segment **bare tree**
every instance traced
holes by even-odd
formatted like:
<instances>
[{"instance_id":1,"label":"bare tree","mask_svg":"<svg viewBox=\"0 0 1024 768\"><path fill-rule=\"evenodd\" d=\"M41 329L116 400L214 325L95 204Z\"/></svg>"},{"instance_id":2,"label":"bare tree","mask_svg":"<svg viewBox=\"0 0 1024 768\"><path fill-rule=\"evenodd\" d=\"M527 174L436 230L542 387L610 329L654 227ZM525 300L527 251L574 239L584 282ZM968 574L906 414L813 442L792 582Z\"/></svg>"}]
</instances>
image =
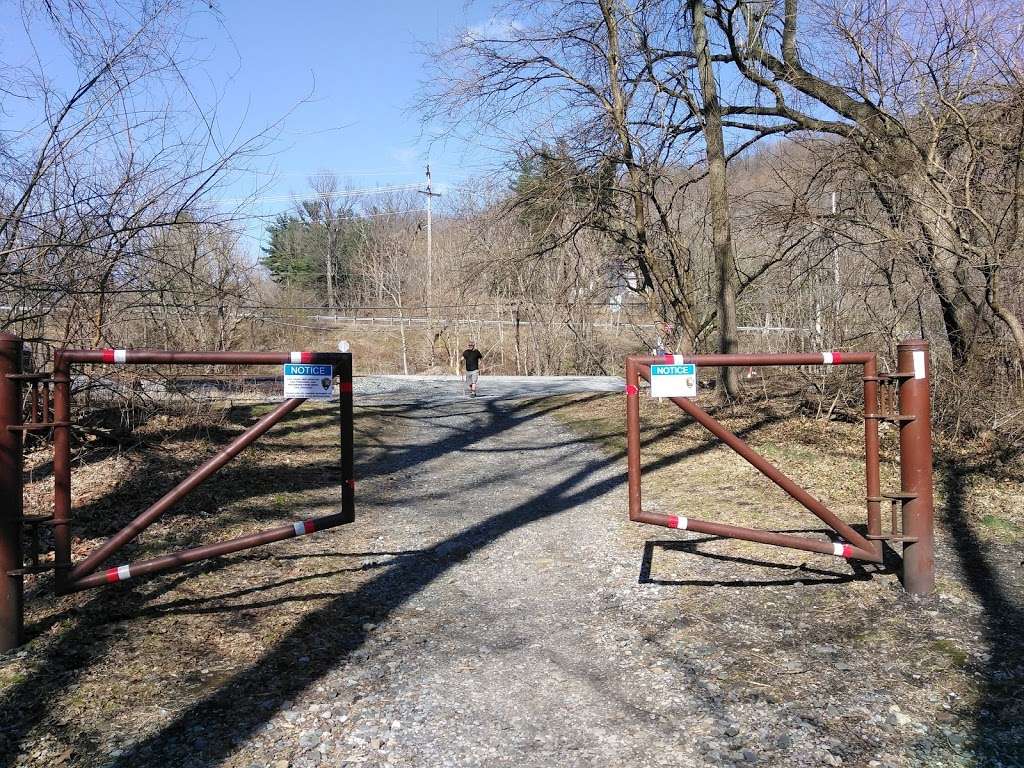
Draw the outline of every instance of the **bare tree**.
<instances>
[{"instance_id":1,"label":"bare tree","mask_svg":"<svg viewBox=\"0 0 1024 768\"><path fill-rule=\"evenodd\" d=\"M679 325L684 351L690 351L707 325L697 284L700 268L688 241L678 238L673 224L675 196L665 187L669 169L685 161L692 137L700 130L685 104L652 86L647 73L652 65L645 53L649 46L678 47L663 41L662 17L644 3L632 8L611 0L536 0L507 6L509 22L463 32L452 44L435 53L435 88L427 93L421 105L428 120L439 119L508 141L520 157L551 156L563 160L560 171L548 177L548 194L574 196L579 205L554 212L546 234L532 245L538 256L567 244L586 232L598 232L616 243L622 280L649 298L651 311ZM669 26L666 33L676 35L677 27Z\"/></svg>"},{"instance_id":2,"label":"bare tree","mask_svg":"<svg viewBox=\"0 0 1024 768\"><path fill-rule=\"evenodd\" d=\"M991 326L989 318L1001 320L1024 360L1024 332L1019 318L1002 299L1001 275L1020 249L1019 211L1022 192L1018 144L1022 125L1020 64L1024 31L1021 7L990 0L939 0L922 16L914 3L881 4L867 0L841 6L789 0L717 2L715 17L738 73L755 88L760 102L726 109L738 126L751 130L800 131L839 137L855 150L856 171L848 175L860 185L843 191L845 195L867 192L878 203L870 219L856 223L883 238L922 272L937 302L953 360L966 362L979 330ZM804 54L811 47L836 53L825 59Z\"/></svg>"},{"instance_id":3,"label":"bare tree","mask_svg":"<svg viewBox=\"0 0 1024 768\"><path fill-rule=\"evenodd\" d=\"M161 232L179 226L184 220L231 226L231 212L219 212L201 202L248 153L261 147L262 137L224 145L211 121L215 105L201 105L186 76L190 64L182 38L183 20L193 6L176 0L111 6L102 3L52 0L37 7L22 5L24 43L31 51L43 33L61 44L65 62L79 79L70 85L52 80L42 57L21 64L0 60L0 72L6 85L0 93L0 107L18 101L13 114L23 116L21 128L9 131L0 146L0 285L5 323L36 339L94 344L106 343L125 330L119 314L154 289L138 265L159 267ZM198 104L191 113L178 108L182 102ZM51 45L48 58L60 54Z\"/></svg>"}]
</instances>

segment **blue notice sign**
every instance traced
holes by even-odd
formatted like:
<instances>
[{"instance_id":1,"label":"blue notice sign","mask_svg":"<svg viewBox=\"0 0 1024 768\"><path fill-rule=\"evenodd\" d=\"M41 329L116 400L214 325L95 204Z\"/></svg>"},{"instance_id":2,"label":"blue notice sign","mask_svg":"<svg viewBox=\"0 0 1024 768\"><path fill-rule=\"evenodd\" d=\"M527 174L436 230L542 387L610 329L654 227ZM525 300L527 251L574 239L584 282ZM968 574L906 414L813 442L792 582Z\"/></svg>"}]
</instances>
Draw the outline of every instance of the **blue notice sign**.
<instances>
[{"instance_id":1,"label":"blue notice sign","mask_svg":"<svg viewBox=\"0 0 1024 768\"><path fill-rule=\"evenodd\" d=\"M284 398L330 399L333 392L333 365L292 363L283 365L284 383Z\"/></svg>"},{"instance_id":2,"label":"blue notice sign","mask_svg":"<svg viewBox=\"0 0 1024 768\"><path fill-rule=\"evenodd\" d=\"M681 363L679 364L659 364L651 365L651 397L697 397L697 369L694 363Z\"/></svg>"}]
</instances>

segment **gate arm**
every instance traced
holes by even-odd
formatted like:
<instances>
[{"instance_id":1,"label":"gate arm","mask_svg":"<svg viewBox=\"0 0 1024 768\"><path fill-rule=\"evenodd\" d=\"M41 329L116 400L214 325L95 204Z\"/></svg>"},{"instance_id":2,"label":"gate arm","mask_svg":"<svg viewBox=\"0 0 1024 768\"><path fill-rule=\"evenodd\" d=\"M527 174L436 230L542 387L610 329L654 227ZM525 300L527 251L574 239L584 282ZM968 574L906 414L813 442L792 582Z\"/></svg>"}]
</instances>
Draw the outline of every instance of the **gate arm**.
<instances>
[{"instance_id":1,"label":"gate arm","mask_svg":"<svg viewBox=\"0 0 1024 768\"><path fill-rule=\"evenodd\" d=\"M871 542L832 512L823 504L789 478L747 444L744 440L727 429L709 414L686 398L670 398L673 402L725 443L794 499L851 543L859 548L871 552L876 548Z\"/></svg>"},{"instance_id":2,"label":"gate arm","mask_svg":"<svg viewBox=\"0 0 1024 768\"><path fill-rule=\"evenodd\" d=\"M744 540L846 558L878 563L882 562L881 554L848 544L815 540L804 537L679 516L653 512L640 512L631 519L636 522L695 532L725 538Z\"/></svg>"},{"instance_id":3,"label":"gate arm","mask_svg":"<svg viewBox=\"0 0 1024 768\"><path fill-rule=\"evenodd\" d=\"M151 506L139 515L120 531L98 547L69 572L68 581L75 582L93 571L112 554L120 549L201 484L301 404L306 398L294 398L285 401L208 460Z\"/></svg>"},{"instance_id":4,"label":"gate arm","mask_svg":"<svg viewBox=\"0 0 1024 768\"><path fill-rule=\"evenodd\" d=\"M194 547L154 558L139 561L107 569L103 572L92 574L72 582L64 588L67 593L115 583L140 576L162 572L190 563L328 529L350 522L345 511L331 515L297 522L211 544Z\"/></svg>"},{"instance_id":5,"label":"gate arm","mask_svg":"<svg viewBox=\"0 0 1024 768\"><path fill-rule=\"evenodd\" d=\"M827 507L798 485L758 453L739 437L727 429L709 414L687 398L671 397L670 400L726 444L803 506L851 543L867 552L873 552L876 548L871 542L832 512ZM648 365L640 364L638 373L649 381L650 371Z\"/></svg>"}]
</instances>

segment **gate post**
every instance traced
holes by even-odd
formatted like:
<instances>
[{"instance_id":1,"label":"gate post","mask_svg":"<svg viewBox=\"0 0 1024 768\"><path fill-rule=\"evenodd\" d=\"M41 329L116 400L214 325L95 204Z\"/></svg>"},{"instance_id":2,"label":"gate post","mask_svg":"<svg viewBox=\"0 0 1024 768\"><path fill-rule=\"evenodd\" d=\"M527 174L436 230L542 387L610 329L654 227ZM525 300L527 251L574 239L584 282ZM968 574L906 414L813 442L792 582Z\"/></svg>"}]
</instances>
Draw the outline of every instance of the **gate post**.
<instances>
[{"instance_id":1,"label":"gate post","mask_svg":"<svg viewBox=\"0 0 1024 768\"><path fill-rule=\"evenodd\" d=\"M21 543L23 508L22 469L23 463L22 450L23 434L18 428L22 425L21 380L12 377L22 373L23 341L19 336L0 333L0 653L13 649L21 643L23 619L23 576L10 573L23 567Z\"/></svg>"},{"instance_id":2,"label":"gate post","mask_svg":"<svg viewBox=\"0 0 1024 768\"><path fill-rule=\"evenodd\" d=\"M897 345L897 370L900 382L898 395L900 416L904 417L900 422L900 463L903 536L917 540L903 543L903 578L905 590L914 595L923 595L932 592L935 580L934 553L934 510L929 378L930 368L928 341L921 339L908 339Z\"/></svg>"},{"instance_id":3,"label":"gate post","mask_svg":"<svg viewBox=\"0 0 1024 768\"><path fill-rule=\"evenodd\" d=\"M355 487L354 464L353 365L352 354L343 354L340 362L339 379L339 403L341 442L342 501L342 509L346 522L355 522Z\"/></svg>"},{"instance_id":4,"label":"gate post","mask_svg":"<svg viewBox=\"0 0 1024 768\"><path fill-rule=\"evenodd\" d=\"M631 358L627 358L625 371L626 391L626 414L628 485L628 500L629 520L638 521L642 513L641 496L641 449L640 426L639 379L637 363Z\"/></svg>"}]
</instances>

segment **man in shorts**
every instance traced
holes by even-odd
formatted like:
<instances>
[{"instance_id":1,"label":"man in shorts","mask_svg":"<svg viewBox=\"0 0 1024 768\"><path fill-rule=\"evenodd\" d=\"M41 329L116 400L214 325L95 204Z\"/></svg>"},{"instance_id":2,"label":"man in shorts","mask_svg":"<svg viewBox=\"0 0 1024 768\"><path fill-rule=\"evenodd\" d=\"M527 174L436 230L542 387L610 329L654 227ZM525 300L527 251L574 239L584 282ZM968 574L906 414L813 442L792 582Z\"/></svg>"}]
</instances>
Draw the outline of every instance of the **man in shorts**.
<instances>
[{"instance_id":1,"label":"man in shorts","mask_svg":"<svg viewBox=\"0 0 1024 768\"><path fill-rule=\"evenodd\" d=\"M482 353L476 349L474 340L470 340L467 345L467 349L462 353L462 366L464 366L466 383L469 389L471 397L475 397L477 393L476 389L479 375L479 370L480 362L483 357Z\"/></svg>"}]
</instances>

